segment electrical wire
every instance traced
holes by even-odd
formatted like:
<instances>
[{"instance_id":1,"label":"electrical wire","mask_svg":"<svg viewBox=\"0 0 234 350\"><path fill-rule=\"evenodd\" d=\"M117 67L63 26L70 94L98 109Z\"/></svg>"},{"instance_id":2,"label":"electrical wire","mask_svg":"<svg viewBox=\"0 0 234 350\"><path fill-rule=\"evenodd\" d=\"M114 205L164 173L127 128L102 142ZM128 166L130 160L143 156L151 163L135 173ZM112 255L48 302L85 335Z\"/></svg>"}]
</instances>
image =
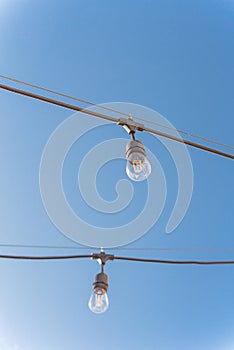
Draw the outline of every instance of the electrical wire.
<instances>
[{"instance_id":1,"label":"electrical wire","mask_svg":"<svg viewBox=\"0 0 234 350\"><path fill-rule=\"evenodd\" d=\"M181 130L152 121L146 119L135 115L130 114L111 108L101 105L96 104L87 100L86 100L69 95L49 89L33 84L20 80L10 77L4 75L0 75L0 79L1 78L14 82L27 86L35 88L39 90L47 92L76 101L87 104L92 106L96 106L98 108L119 114L123 116L130 117L131 117L137 120L145 122L149 124L161 127L175 132L179 132L181 134L187 135L187 136L199 139L203 141L234 150L234 147L220 142L216 141L200 136L196 135L192 133Z\"/></svg>"},{"instance_id":2,"label":"electrical wire","mask_svg":"<svg viewBox=\"0 0 234 350\"><path fill-rule=\"evenodd\" d=\"M183 143L189 146L199 149L224 157L232 159L234 159L234 155L224 152L196 143L183 139L178 137L161 132L150 128L144 127L144 131L164 137L180 143Z\"/></svg>"},{"instance_id":3,"label":"electrical wire","mask_svg":"<svg viewBox=\"0 0 234 350\"><path fill-rule=\"evenodd\" d=\"M0 247L7 248L28 248L45 249L70 249L83 250L87 250L92 248L83 247L79 246L64 246L46 245L38 245L16 244L0 244Z\"/></svg>"},{"instance_id":4,"label":"electrical wire","mask_svg":"<svg viewBox=\"0 0 234 350\"><path fill-rule=\"evenodd\" d=\"M0 84L0 88L19 94L66 108L87 114L117 123L118 119L112 117L101 113L95 112L76 106L25 91ZM183 264L213 265L234 264L234 261L198 261L192 260L180 261L172 260L150 259L114 256L112 260L122 260L127 261L172 264ZM54 94L71 99L94 106L119 114L129 117L130 115L108 107L96 105L95 103L51 90L39 86L1 75L0 77ZM150 128L144 127L144 130L157 135L168 138L175 141L187 144L188 145L197 148L229 158L234 159L234 156L199 144L194 143L190 141L181 139L175 136L164 133ZM74 255L52 256L27 256L5 255L0 255L0 258L4 259L37 260L53 260L70 259L93 258L93 254L89 255ZM215 141L187 132L169 127L140 117L134 116L134 118L148 123L154 125L169 129L192 137L198 138L204 141L228 148L234 149L234 147ZM121 250L234 250L234 248L123 248ZM10 247L20 247L43 248L78 249L88 249L84 247L60 247L56 246L14 245L2 245L1 246ZM122 248L116 249L120 250Z\"/></svg>"},{"instance_id":5,"label":"electrical wire","mask_svg":"<svg viewBox=\"0 0 234 350\"><path fill-rule=\"evenodd\" d=\"M59 92L49 89L42 87L38 85L33 84L23 81L17 79L2 75L0 75L0 79L1 78L18 83L24 85L35 88L39 90L47 92L76 101L87 104L91 106L95 106L101 109L116 113L121 115L124 116L130 117L130 114L125 113L108 107L100 105L98 105L92 102L79 98L69 95Z\"/></svg>"},{"instance_id":6,"label":"electrical wire","mask_svg":"<svg viewBox=\"0 0 234 350\"><path fill-rule=\"evenodd\" d=\"M96 112L94 112L90 110L76 106L56 100L45 97L41 95L36 94L26 91L14 88L6 85L0 84L0 88L11 92L39 100L45 102L59 106L65 108L85 113L86 114L104 119L113 122L118 122L118 119L117 119L113 117Z\"/></svg>"},{"instance_id":7,"label":"electrical wire","mask_svg":"<svg viewBox=\"0 0 234 350\"><path fill-rule=\"evenodd\" d=\"M53 256L34 256L16 255L2 255L1 253L0 258L0 259L4 259L29 260L60 260L73 259L92 258L92 256L91 254L87 255L71 255Z\"/></svg>"},{"instance_id":8,"label":"electrical wire","mask_svg":"<svg viewBox=\"0 0 234 350\"><path fill-rule=\"evenodd\" d=\"M103 114L89 110L76 106L59 101L55 100L39 95L26 91L14 88L6 85L0 84L0 88L12 92L39 100L59 106L65 108L73 110L80 112L100 118L113 122L118 123L119 119ZM167 138L178 142L183 143L192 147L206 151L227 158L234 159L234 155L230 154L199 144L190 141L171 135L155 130L144 126L143 130L153 134Z\"/></svg>"},{"instance_id":9,"label":"electrical wire","mask_svg":"<svg viewBox=\"0 0 234 350\"><path fill-rule=\"evenodd\" d=\"M230 260L231 261L205 261L187 260L183 261L175 260L150 259L138 258L132 257L112 256L111 255L109 260L118 260L127 261L153 263L168 264L191 265L191 264L202 265L223 265L234 264L234 261ZM92 254L88 255L74 255L52 256L36 256L14 255L0 255L0 259L29 260L55 260L76 259L89 258L98 260L100 256L100 254Z\"/></svg>"},{"instance_id":10,"label":"electrical wire","mask_svg":"<svg viewBox=\"0 0 234 350\"><path fill-rule=\"evenodd\" d=\"M140 247L138 248L110 248L114 250L116 250L114 249L121 251L234 251L234 247L225 247L221 248L209 247L211 248L203 247L194 247L196 248L188 247L170 247L172 248L165 247L159 248L161 247Z\"/></svg>"},{"instance_id":11,"label":"electrical wire","mask_svg":"<svg viewBox=\"0 0 234 350\"><path fill-rule=\"evenodd\" d=\"M210 143L223 147L229 148L234 150L234 147L230 145L209 139L192 133L171 127L152 121L150 121L144 118L136 117L134 115L134 118L140 121L142 121L153 125L162 127L175 132L186 135L190 137L196 138L206 142Z\"/></svg>"},{"instance_id":12,"label":"electrical wire","mask_svg":"<svg viewBox=\"0 0 234 350\"><path fill-rule=\"evenodd\" d=\"M174 260L170 260L152 259L136 258L128 257L124 257L114 256L113 260L120 260L137 262L154 263L170 264L189 265L195 264L196 265L221 265L234 264L234 261L204 261L188 260L182 261Z\"/></svg>"},{"instance_id":13,"label":"electrical wire","mask_svg":"<svg viewBox=\"0 0 234 350\"><path fill-rule=\"evenodd\" d=\"M115 248L108 248L108 250L113 251L111 250L122 251L234 251L234 247L220 247L222 248L214 247L117 247ZM36 245L16 244L0 244L0 247L5 248L17 248L50 249L56 249L77 250L93 250L94 248L89 247L73 246L67 246L45 245ZM97 247L96 249L99 250Z\"/></svg>"}]
</instances>

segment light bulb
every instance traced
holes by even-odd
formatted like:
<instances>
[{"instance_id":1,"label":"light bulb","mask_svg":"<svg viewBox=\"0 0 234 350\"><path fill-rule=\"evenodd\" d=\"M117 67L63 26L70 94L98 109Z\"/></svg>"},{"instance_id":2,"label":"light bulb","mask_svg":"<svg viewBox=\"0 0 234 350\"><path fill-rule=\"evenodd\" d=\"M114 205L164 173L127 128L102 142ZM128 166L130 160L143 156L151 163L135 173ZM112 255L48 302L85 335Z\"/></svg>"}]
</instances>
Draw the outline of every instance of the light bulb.
<instances>
[{"instance_id":1,"label":"light bulb","mask_svg":"<svg viewBox=\"0 0 234 350\"><path fill-rule=\"evenodd\" d=\"M106 292L102 290L98 291L93 291L93 293L91 295L88 305L90 310L95 313L102 313L106 311L108 309L109 303L108 297Z\"/></svg>"},{"instance_id":2,"label":"light bulb","mask_svg":"<svg viewBox=\"0 0 234 350\"><path fill-rule=\"evenodd\" d=\"M135 181L142 181L146 179L147 179L151 172L151 166L149 162L146 157L146 153L143 145L140 141L136 140L132 140L127 144L126 149L126 155L127 161L126 168L126 172L130 179L134 180Z\"/></svg>"},{"instance_id":3,"label":"light bulb","mask_svg":"<svg viewBox=\"0 0 234 350\"><path fill-rule=\"evenodd\" d=\"M88 305L90 310L95 313L101 313L105 312L108 308L109 304L108 295L107 297L108 283L108 276L103 272L100 273L95 276L95 280L93 284L93 291L89 300L89 301Z\"/></svg>"}]
</instances>

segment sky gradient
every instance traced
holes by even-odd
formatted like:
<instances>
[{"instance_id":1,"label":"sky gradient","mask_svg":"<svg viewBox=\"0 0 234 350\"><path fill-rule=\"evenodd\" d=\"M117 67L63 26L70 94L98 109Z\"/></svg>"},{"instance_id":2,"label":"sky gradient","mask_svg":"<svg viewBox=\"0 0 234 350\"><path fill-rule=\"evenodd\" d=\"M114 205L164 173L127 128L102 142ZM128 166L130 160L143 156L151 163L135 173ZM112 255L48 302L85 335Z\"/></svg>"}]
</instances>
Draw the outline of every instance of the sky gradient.
<instances>
[{"instance_id":1,"label":"sky gradient","mask_svg":"<svg viewBox=\"0 0 234 350\"><path fill-rule=\"evenodd\" d=\"M0 0L0 73L98 103L121 102L138 104L153 109L165 117L177 128L233 146L233 119L234 101L233 92L234 70L234 2L230 0L198 0L94 1ZM93 315L87 306L95 274L99 272L98 264L91 260L39 262L0 260L1 285L0 312L0 350L103 349L103 345L112 350L126 349L145 350L234 350L234 296L233 266L171 266L110 261L106 267L110 282L109 292L110 308L104 315ZM1 254L53 255L57 254L92 253L93 249L76 249L79 245L65 237L51 222L42 204L39 185L39 169L43 150L50 136L61 123L74 114L70 111L0 90L0 156L1 160L0 183L0 244L69 246L75 249L11 248L0 246ZM194 170L194 190L189 210L178 228L169 236L164 232L175 201L178 185L176 168L165 147L151 135L144 133L138 136L158 159L166 175L167 193L165 207L157 223L140 239L124 248L217 248L213 250L113 251L117 255L172 259L233 260L234 249L233 226L233 161L188 147ZM102 132L89 133L72 148L64 163L63 184L70 205L90 223L113 227L131 218L143 208L147 189L147 184L134 185L134 199L126 214L100 216L84 205L77 185L77 173L83 153L88 152L96 143L116 137L130 139L125 131L110 123ZM119 179L127 179L124 159L118 159L103 166L97 177L97 188L106 200L114 200L116 196L115 186Z\"/></svg>"}]
</instances>

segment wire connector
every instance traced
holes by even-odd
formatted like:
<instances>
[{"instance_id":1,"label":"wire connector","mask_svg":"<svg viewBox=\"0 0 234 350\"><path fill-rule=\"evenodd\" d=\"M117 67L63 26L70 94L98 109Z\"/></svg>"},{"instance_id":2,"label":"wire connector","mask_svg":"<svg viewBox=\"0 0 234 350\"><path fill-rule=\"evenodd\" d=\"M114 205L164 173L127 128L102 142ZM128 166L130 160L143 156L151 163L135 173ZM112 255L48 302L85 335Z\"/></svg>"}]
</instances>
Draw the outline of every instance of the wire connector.
<instances>
[{"instance_id":1,"label":"wire connector","mask_svg":"<svg viewBox=\"0 0 234 350\"><path fill-rule=\"evenodd\" d=\"M129 133L127 134L133 134L137 131L144 131L145 128L143 124L139 123L136 122L132 120L132 118L127 119L125 118L119 118L117 124L124 127L123 128Z\"/></svg>"},{"instance_id":2,"label":"wire connector","mask_svg":"<svg viewBox=\"0 0 234 350\"><path fill-rule=\"evenodd\" d=\"M97 260L102 266L106 264L106 262L110 260L113 261L114 259L114 255L108 254L106 254L106 253L102 251L101 253L93 253L92 255L92 259Z\"/></svg>"}]
</instances>

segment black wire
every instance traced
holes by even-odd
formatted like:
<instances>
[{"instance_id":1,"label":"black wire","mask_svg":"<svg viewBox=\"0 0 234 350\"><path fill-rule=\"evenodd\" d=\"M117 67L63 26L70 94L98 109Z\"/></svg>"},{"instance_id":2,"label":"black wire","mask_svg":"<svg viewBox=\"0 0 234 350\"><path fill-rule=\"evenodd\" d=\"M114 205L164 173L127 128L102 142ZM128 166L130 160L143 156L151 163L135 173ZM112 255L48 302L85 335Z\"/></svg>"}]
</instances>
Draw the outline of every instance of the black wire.
<instances>
[{"instance_id":1,"label":"black wire","mask_svg":"<svg viewBox=\"0 0 234 350\"><path fill-rule=\"evenodd\" d=\"M234 155L223 152L216 149L211 148L200 144L189 141L175 136L171 135L146 127L144 127L144 131L148 131L150 133L158 135L172 140L175 141L186 144L186 145L206 151L221 156L232 159L234 159Z\"/></svg>"},{"instance_id":2,"label":"black wire","mask_svg":"<svg viewBox=\"0 0 234 350\"><path fill-rule=\"evenodd\" d=\"M21 84L38 89L39 90L47 92L63 97L77 101L93 106L97 107L101 109L105 110L119 114L123 116L130 117L130 114L113 109L102 105L98 105L95 103L79 98L69 95L59 92L49 89L33 84L23 81L17 79L2 75L0 75L0 79L1 78L15 82ZM162 125L161 125L162 127L164 126Z\"/></svg>"},{"instance_id":3,"label":"black wire","mask_svg":"<svg viewBox=\"0 0 234 350\"><path fill-rule=\"evenodd\" d=\"M0 88L9 91L22 95L29 97L46 102L65 108L73 110L87 114L107 120L117 123L119 119L103 114L99 113L79 107L59 101L55 100L39 95L33 93L18 89L14 88L1 84L0 83ZM171 135L155 130L151 128L144 127L144 131L164 137L190 146L196 148L227 158L234 159L234 155L230 154L211 148L190 141Z\"/></svg>"},{"instance_id":4,"label":"black wire","mask_svg":"<svg viewBox=\"0 0 234 350\"><path fill-rule=\"evenodd\" d=\"M138 117L134 115L134 119L145 122L149 124L161 127L178 133L186 135L190 137L196 138L203 141L214 144L219 146L228 148L234 150L234 147L223 143L206 138L189 132L178 129L165 125L163 125L154 121L150 121L144 118Z\"/></svg>"},{"instance_id":5,"label":"black wire","mask_svg":"<svg viewBox=\"0 0 234 350\"><path fill-rule=\"evenodd\" d=\"M41 95L36 94L26 91L18 89L1 84L0 83L0 88L18 94L33 98L42 101L59 106L65 108L72 110L73 110L87 114L104 119L110 121L114 122L118 122L118 119L114 118L110 116L89 110L80 107L65 103L64 102L48 98Z\"/></svg>"},{"instance_id":6,"label":"black wire","mask_svg":"<svg viewBox=\"0 0 234 350\"><path fill-rule=\"evenodd\" d=\"M135 132L133 131L131 131L130 134L132 138L132 140L135 140Z\"/></svg>"},{"instance_id":7,"label":"black wire","mask_svg":"<svg viewBox=\"0 0 234 350\"><path fill-rule=\"evenodd\" d=\"M168 264L172 264L189 265L193 264L200 265L221 265L234 264L234 261L189 261L184 261L170 260L152 259L134 258L128 257L124 257L114 256L114 259L112 260L120 260L138 262L153 263Z\"/></svg>"},{"instance_id":8,"label":"black wire","mask_svg":"<svg viewBox=\"0 0 234 350\"><path fill-rule=\"evenodd\" d=\"M154 263L167 264L179 264L188 265L192 264L203 265L221 265L234 264L234 261L184 261L170 260L152 259L148 259L129 257L111 256L111 260L121 260L125 261L142 262ZM55 260L76 259L89 258L98 259L100 254L90 254L88 255L74 255L52 256L33 256L11 255L0 255L0 259L29 260Z\"/></svg>"},{"instance_id":9,"label":"black wire","mask_svg":"<svg viewBox=\"0 0 234 350\"><path fill-rule=\"evenodd\" d=\"M0 255L0 259L8 259L27 260L58 260L73 259L92 258L93 255L91 254L87 255L72 255L54 256L35 256L9 255Z\"/></svg>"},{"instance_id":10,"label":"black wire","mask_svg":"<svg viewBox=\"0 0 234 350\"><path fill-rule=\"evenodd\" d=\"M48 92L59 96L67 98L99 108L105 110L128 117L133 117L138 120L146 122L150 124L162 127L172 131L175 131L188 136L195 138L214 144L232 149L234 149L234 147L229 145L199 136L192 133L177 129L174 128L169 126L142 118L135 115L134 116L124 112L122 112L118 110L94 103L83 99L72 96L59 92L49 89L33 84L20 80L10 77L4 75L0 75L0 79L1 78L21 84L38 89L42 91Z\"/></svg>"}]
</instances>

